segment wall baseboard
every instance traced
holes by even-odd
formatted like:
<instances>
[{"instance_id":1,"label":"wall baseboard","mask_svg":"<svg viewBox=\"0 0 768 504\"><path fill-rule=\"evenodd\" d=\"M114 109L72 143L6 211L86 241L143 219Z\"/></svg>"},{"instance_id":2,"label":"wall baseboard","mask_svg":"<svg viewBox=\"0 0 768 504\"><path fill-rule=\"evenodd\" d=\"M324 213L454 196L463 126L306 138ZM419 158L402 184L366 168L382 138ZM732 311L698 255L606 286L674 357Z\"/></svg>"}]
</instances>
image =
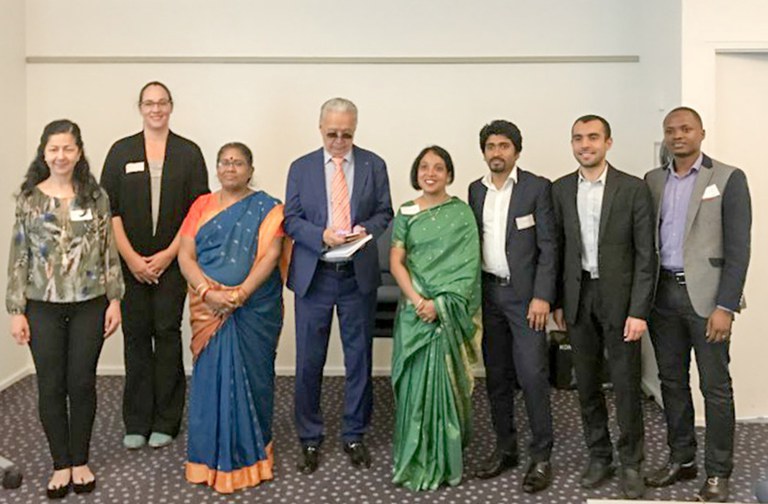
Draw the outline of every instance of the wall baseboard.
<instances>
[{"instance_id":1,"label":"wall baseboard","mask_svg":"<svg viewBox=\"0 0 768 504\"><path fill-rule=\"evenodd\" d=\"M1 391L11 386L15 383L28 376L34 374L34 370L33 366L29 365L22 368L18 371L4 380L0 381L0 391Z\"/></svg>"}]
</instances>

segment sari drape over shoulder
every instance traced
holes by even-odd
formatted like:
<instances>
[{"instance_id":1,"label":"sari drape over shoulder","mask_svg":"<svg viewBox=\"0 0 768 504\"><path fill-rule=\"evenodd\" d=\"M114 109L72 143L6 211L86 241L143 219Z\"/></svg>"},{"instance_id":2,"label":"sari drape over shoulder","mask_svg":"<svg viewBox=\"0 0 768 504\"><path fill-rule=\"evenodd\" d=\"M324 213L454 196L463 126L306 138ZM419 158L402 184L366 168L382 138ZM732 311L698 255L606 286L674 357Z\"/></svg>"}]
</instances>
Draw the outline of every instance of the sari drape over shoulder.
<instances>
[{"instance_id":1,"label":"sari drape over shoulder","mask_svg":"<svg viewBox=\"0 0 768 504\"><path fill-rule=\"evenodd\" d=\"M417 316L414 305L404 297L400 301L395 323L392 374L396 411L393 482L415 490L437 489L441 484L457 485L461 480L463 469L462 451L471 437L471 398L474 382L471 367L477 360L475 315L480 306L480 248L477 226L470 208L455 197L441 204L423 211L410 202L403 205L395 218L392 246L406 249L406 264L413 286L425 298L434 300L438 316L435 322L427 323Z\"/></svg>"},{"instance_id":2,"label":"sari drape over shoulder","mask_svg":"<svg viewBox=\"0 0 768 504\"><path fill-rule=\"evenodd\" d=\"M272 419L274 395L274 361L283 312L281 275L277 267L263 283L242 305L225 318L218 318L191 288L190 306L193 334L191 346L195 357L189 403L188 461L186 465L186 479L193 483L205 483L223 494L273 479ZM202 196L193 206L182 230L185 235L193 233L198 264L214 289L226 289L239 285L248 275L254 263L262 258L269 244L282 234L283 208L279 201L259 190L212 216L205 214L211 195ZM198 226L194 224L195 218L204 223Z\"/></svg>"}]
</instances>

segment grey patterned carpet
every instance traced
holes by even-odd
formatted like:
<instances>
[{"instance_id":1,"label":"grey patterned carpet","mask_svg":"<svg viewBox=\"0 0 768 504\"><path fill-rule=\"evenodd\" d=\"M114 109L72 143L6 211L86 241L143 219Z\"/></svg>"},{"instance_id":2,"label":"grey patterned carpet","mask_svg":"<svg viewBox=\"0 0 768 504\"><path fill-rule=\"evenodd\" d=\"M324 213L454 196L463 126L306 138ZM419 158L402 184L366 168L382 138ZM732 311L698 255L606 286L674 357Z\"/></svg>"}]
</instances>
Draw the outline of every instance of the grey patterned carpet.
<instances>
[{"instance_id":1,"label":"grey patterned carpet","mask_svg":"<svg viewBox=\"0 0 768 504\"><path fill-rule=\"evenodd\" d=\"M554 391L552 399L556 438L553 459L555 478L551 488L532 497L520 491L523 468L510 471L495 479L484 481L471 477L475 467L492 449L493 440L483 379L479 380L475 395L475 439L466 451L466 479L460 486L419 494L391 485L391 436L393 420L393 401L388 378L375 378L375 409L371 433L366 437L375 461L370 470L355 470L350 466L338 440L343 379L336 377L325 378L323 408L326 413L327 433L319 470L311 476L299 475L294 467L298 450L292 419L293 378L278 377L275 422L276 456L275 480L228 496L221 496L207 488L188 484L183 477L183 463L185 459L185 431L170 447L155 451L148 448L133 453L122 449L121 397L123 380L119 377L100 377L98 381L99 403L91 450L91 466L97 474L99 488L88 497L70 494L64 502L103 503L159 503L176 504L225 502L294 503L358 503L381 504L399 502L434 503L582 503L588 498L620 498L618 482L615 478L597 490L585 491L578 486L579 474L586 459L575 391ZM0 453L22 467L25 479L21 489L0 491L0 503L19 504L47 502L44 490L51 468L46 441L37 418L35 377L28 377L0 393ZM755 502L753 490L756 480L768 477L768 425L742 424L737 426L736 469L732 479L732 501ZM646 447L646 469L661 464L666 456L662 412L652 401L645 402ZM703 481L703 474L698 480L678 484L665 489L650 489L645 497L649 500L690 500ZM519 400L518 415L522 448L527 442L527 423ZM703 460L701 439L699 460Z\"/></svg>"}]
</instances>

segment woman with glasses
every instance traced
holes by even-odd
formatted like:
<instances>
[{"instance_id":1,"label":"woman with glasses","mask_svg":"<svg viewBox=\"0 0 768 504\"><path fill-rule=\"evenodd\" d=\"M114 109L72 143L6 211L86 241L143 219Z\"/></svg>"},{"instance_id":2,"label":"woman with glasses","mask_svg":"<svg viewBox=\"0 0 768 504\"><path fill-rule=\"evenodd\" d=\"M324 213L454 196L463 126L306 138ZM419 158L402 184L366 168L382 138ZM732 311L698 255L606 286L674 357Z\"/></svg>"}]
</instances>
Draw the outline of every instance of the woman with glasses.
<instances>
[{"instance_id":1,"label":"woman with glasses","mask_svg":"<svg viewBox=\"0 0 768 504\"><path fill-rule=\"evenodd\" d=\"M263 191L254 191L248 186L254 171L251 150L242 143L234 142L223 145L217 156L217 175L222 187L218 192L201 196L193 204L182 226L179 263L189 286L194 368L190 390L187 477L189 482L207 484L220 493L228 493L273 479L272 417L274 394L274 362L278 338L282 325L282 279L277 267L281 257L283 237L283 204Z\"/></svg>"},{"instance_id":2,"label":"woman with glasses","mask_svg":"<svg viewBox=\"0 0 768 504\"><path fill-rule=\"evenodd\" d=\"M459 485L463 473L463 449L469 442L471 430L473 376L470 366L477 360L474 339L476 328L473 318L480 306L480 246L477 225L468 204L446 193L446 187L454 180L454 167L449 153L437 145L422 150L411 167L411 183L414 189L423 191L419 197L402 205L394 219L390 259L391 272L403 293L398 308L393 333L392 378L396 409L395 416L393 482L413 490L434 490L443 485Z\"/></svg>"},{"instance_id":3,"label":"woman with glasses","mask_svg":"<svg viewBox=\"0 0 768 504\"><path fill-rule=\"evenodd\" d=\"M169 88L157 81L148 83L140 90L138 107L143 120L143 131L115 142L108 153L100 181L109 195L115 239L121 257L127 292L122 302L125 369L126 374L123 401L123 416L126 432L123 443L127 449L137 449L148 443L153 449L168 445L178 433L182 418L186 384L182 360L181 325L186 286L176 259L180 242L179 229L191 205L199 195L209 193L207 169L201 152L196 144L170 131L169 121L174 105Z\"/></svg>"},{"instance_id":4,"label":"woman with glasses","mask_svg":"<svg viewBox=\"0 0 768 504\"><path fill-rule=\"evenodd\" d=\"M16 221L13 230L9 260L6 306L11 318L11 333L18 344L29 344L37 373L39 413L52 455L54 472L47 486L47 496L52 499L64 498L72 487L77 494L94 491L97 480L88 465L89 445L96 409L96 366L104 341L120 324L120 300L125 289L112 231L108 198L91 173L83 151L83 143L79 127L69 120L57 120L47 125L42 134L36 157L30 165L16 201Z\"/></svg>"}]
</instances>

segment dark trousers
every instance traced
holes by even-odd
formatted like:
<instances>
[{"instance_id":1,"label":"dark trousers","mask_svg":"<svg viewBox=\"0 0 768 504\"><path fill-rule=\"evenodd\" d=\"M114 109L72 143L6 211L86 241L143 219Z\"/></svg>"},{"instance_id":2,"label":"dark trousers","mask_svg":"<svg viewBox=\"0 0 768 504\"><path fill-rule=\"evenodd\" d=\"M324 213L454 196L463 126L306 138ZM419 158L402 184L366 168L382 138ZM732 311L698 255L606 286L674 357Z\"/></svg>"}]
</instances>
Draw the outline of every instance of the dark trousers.
<instances>
[{"instance_id":1,"label":"dark trousers","mask_svg":"<svg viewBox=\"0 0 768 504\"><path fill-rule=\"evenodd\" d=\"M553 436L550 400L550 386L548 380L548 351L545 332L531 329L526 318L529 301L515 299L514 290L511 286L504 286L491 282L484 274L483 287L483 353L486 372L486 381L493 424L499 449L509 454L517 452L517 434L514 418L515 383L521 387L532 434L529 450L532 462L540 462L549 460L553 444Z\"/></svg>"},{"instance_id":2,"label":"dark trousers","mask_svg":"<svg viewBox=\"0 0 768 504\"><path fill-rule=\"evenodd\" d=\"M178 434L182 418L184 404L186 383L182 359L181 326L186 289L186 284L175 261L160 278L159 285L150 285L139 283L124 269L126 291L122 304L124 344L124 356L126 371L123 405L123 416L127 434L137 434L146 436L151 432L158 432L174 436Z\"/></svg>"},{"instance_id":3,"label":"dark trousers","mask_svg":"<svg viewBox=\"0 0 768 504\"><path fill-rule=\"evenodd\" d=\"M691 304L686 286L678 284L674 277L666 273L661 274L653 310L650 319L650 330L658 366L667 427L668 443L673 461L684 463L695 460L697 446L694 428L694 411L689 380L692 348L695 352L700 378L700 388L704 398L706 428L705 451L705 466L708 477L729 477L733 467L733 447L735 423L735 414L732 385L729 369L729 342L709 343L705 338L707 319L697 315Z\"/></svg>"},{"instance_id":4,"label":"dark trousers","mask_svg":"<svg viewBox=\"0 0 768 504\"><path fill-rule=\"evenodd\" d=\"M576 323L569 325L568 332L573 351L573 357L585 439L591 459L610 463L614 457L608 426L608 413L602 389L601 371L604 355L607 350L607 359L614 391L619 433L617 444L619 459L624 467L639 468L643 458L644 431L641 389L641 341L623 342L624 322L618 327L606 320L599 290L599 280L591 280L586 274L582 279L579 306Z\"/></svg>"},{"instance_id":5,"label":"dark trousers","mask_svg":"<svg viewBox=\"0 0 768 504\"><path fill-rule=\"evenodd\" d=\"M37 373L39 414L49 444L55 470L87 464L88 460L89 446L96 408L96 367L104 340L104 324L107 299L102 296L92 300L74 303L56 303L28 300L26 314L30 328L30 347Z\"/></svg>"},{"instance_id":6,"label":"dark trousers","mask_svg":"<svg viewBox=\"0 0 768 504\"><path fill-rule=\"evenodd\" d=\"M376 291L365 294L360 292L352 270L338 272L323 267L321 262L306 296L295 298L296 340L295 419L299 440L306 445L319 445L324 439L323 419L320 404L323 369L326 359L334 305L339 319L345 369L344 411L342 425L342 439L345 443L361 440L369 425L373 403L371 376L372 362L372 333L376 302Z\"/></svg>"}]
</instances>

